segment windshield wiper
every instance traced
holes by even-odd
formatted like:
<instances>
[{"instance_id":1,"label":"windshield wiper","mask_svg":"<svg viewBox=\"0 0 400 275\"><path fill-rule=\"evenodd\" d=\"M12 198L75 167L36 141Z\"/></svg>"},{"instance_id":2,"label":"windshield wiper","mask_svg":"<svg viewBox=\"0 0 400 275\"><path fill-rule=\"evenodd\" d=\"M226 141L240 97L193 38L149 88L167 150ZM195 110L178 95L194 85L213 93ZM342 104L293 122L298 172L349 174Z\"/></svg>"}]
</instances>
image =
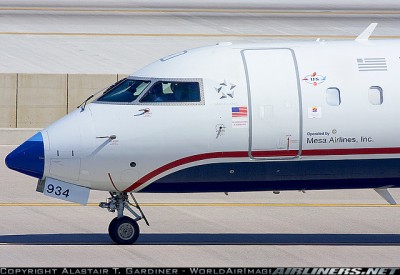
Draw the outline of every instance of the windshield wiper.
<instances>
[{"instance_id":1,"label":"windshield wiper","mask_svg":"<svg viewBox=\"0 0 400 275\"><path fill-rule=\"evenodd\" d=\"M109 90L111 86L110 87L104 88L97 92L93 94L87 98L77 107L75 108L81 108L81 112L85 111L86 106L87 102L93 98L93 97L99 93L100 93L105 90L107 91Z\"/></svg>"},{"instance_id":2,"label":"windshield wiper","mask_svg":"<svg viewBox=\"0 0 400 275\"><path fill-rule=\"evenodd\" d=\"M93 94L89 96L85 101L80 104L77 108L80 108L81 106L81 111L82 113L85 109L87 102L95 96L95 94Z\"/></svg>"},{"instance_id":3,"label":"windshield wiper","mask_svg":"<svg viewBox=\"0 0 400 275\"><path fill-rule=\"evenodd\" d=\"M76 108L81 108L81 112L83 112L85 109L87 102L91 99L96 95L100 93L101 92L103 92L103 94L107 93L110 89L114 88L115 86L119 84L123 81L127 79L125 78L124 78L107 87L102 89L95 93L91 95Z\"/></svg>"}]
</instances>

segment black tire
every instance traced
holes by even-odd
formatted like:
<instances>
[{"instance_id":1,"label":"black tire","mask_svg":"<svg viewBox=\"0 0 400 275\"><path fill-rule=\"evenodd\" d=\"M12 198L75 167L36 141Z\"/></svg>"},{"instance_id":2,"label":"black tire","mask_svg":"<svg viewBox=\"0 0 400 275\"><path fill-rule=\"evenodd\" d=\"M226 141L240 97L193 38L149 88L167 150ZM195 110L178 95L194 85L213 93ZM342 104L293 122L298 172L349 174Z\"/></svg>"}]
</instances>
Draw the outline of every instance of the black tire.
<instances>
[{"instance_id":1,"label":"black tire","mask_svg":"<svg viewBox=\"0 0 400 275\"><path fill-rule=\"evenodd\" d=\"M138 225L136 221L126 216L119 218L114 218L111 222L108 229L110 237L115 243L125 245L133 244L138 238L140 233L140 230Z\"/></svg>"},{"instance_id":2,"label":"black tire","mask_svg":"<svg viewBox=\"0 0 400 275\"><path fill-rule=\"evenodd\" d=\"M115 242L117 242L117 241L114 235L115 232L114 227L115 229L115 224L118 218L116 216L110 223L108 228L108 232L111 239Z\"/></svg>"}]
</instances>

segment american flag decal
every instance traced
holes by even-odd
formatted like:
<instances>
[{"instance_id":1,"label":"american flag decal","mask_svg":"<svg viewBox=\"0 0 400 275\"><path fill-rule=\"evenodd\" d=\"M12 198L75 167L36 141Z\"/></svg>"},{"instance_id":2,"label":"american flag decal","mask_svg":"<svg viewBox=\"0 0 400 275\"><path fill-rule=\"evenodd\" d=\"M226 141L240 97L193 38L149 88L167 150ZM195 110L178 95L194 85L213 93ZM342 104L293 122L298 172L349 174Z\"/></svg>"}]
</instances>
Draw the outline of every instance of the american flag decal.
<instances>
[{"instance_id":1,"label":"american flag decal","mask_svg":"<svg viewBox=\"0 0 400 275\"><path fill-rule=\"evenodd\" d=\"M387 71L387 67L386 58L359 58L357 59L358 69L360 71Z\"/></svg>"},{"instance_id":2,"label":"american flag decal","mask_svg":"<svg viewBox=\"0 0 400 275\"><path fill-rule=\"evenodd\" d=\"M233 119L235 117L247 117L247 107L232 107L232 115Z\"/></svg>"}]
</instances>

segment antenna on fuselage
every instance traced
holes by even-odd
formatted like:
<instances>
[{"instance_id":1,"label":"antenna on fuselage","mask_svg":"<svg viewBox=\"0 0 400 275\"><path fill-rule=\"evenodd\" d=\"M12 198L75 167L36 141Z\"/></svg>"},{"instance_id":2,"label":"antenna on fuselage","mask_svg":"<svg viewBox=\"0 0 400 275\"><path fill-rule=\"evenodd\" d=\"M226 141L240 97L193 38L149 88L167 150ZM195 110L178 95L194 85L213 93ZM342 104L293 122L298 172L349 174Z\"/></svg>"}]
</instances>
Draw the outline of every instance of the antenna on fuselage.
<instances>
[{"instance_id":1,"label":"antenna on fuselage","mask_svg":"<svg viewBox=\"0 0 400 275\"><path fill-rule=\"evenodd\" d=\"M383 187L379 188L375 188L374 190L384 199L390 204L392 205L396 205L397 204L395 200L389 192L387 188L388 187Z\"/></svg>"},{"instance_id":2,"label":"antenna on fuselage","mask_svg":"<svg viewBox=\"0 0 400 275\"><path fill-rule=\"evenodd\" d=\"M358 36L355 40L356 41L368 41L369 38L372 34L378 24L379 23L372 23L359 35Z\"/></svg>"}]
</instances>

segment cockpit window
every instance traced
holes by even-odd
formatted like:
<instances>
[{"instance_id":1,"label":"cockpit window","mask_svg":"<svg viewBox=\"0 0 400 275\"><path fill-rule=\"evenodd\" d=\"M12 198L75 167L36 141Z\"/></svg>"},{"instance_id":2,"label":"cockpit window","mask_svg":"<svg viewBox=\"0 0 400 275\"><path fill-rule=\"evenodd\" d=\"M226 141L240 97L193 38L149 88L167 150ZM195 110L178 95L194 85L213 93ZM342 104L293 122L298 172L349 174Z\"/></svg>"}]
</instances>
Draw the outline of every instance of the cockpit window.
<instances>
[{"instance_id":1,"label":"cockpit window","mask_svg":"<svg viewBox=\"0 0 400 275\"><path fill-rule=\"evenodd\" d=\"M166 81L158 81L153 85L141 99L140 102L144 102L148 103L153 102L201 102L200 87L199 82L188 82Z\"/></svg>"},{"instance_id":2,"label":"cockpit window","mask_svg":"<svg viewBox=\"0 0 400 275\"><path fill-rule=\"evenodd\" d=\"M97 99L97 101L108 102L122 102L126 103L133 102L146 88L149 84L151 82L147 80L125 79L118 83L118 82L105 91L101 97Z\"/></svg>"}]
</instances>

